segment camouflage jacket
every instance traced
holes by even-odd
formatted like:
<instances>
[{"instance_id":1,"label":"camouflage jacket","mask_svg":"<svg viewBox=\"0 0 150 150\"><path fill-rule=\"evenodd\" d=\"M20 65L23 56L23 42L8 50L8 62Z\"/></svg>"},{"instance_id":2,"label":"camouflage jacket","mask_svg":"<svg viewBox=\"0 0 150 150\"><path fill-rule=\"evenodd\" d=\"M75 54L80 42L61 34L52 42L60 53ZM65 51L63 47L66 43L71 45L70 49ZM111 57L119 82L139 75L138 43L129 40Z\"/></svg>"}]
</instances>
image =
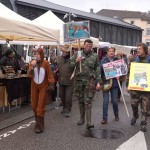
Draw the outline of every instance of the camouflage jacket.
<instances>
[{"instance_id":1,"label":"camouflage jacket","mask_svg":"<svg viewBox=\"0 0 150 150\"><path fill-rule=\"evenodd\" d=\"M66 59L62 56L60 56L59 58L58 56L57 64L59 72L58 75L58 80L60 85L72 85L74 81L69 79L72 77L71 76L73 72L73 70L74 69L70 68L69 63L69 59L70 58Z\"/></svg>"},{"instance_id":2,"label":"camouflage jacket","mask_svg":"<svg viewBox=\"0 0 150 150\"><path fill-rule=\"evenodd\" d=\"M77 53L76 53L71 57L70 62L70 66L71 68L75 68L76 66L75 73L75 81L82 81L84 82L89 81L89 80L92 76L95 79L96 83L100 83L100 68L98 59L98 55L92 51L89 51L91 52L87 54L83 51L81 51L82 56L83 58L81 62L81 70L82 70L80 73L80 62L76 63L75 61L77 57Z\"/></svg>"},{"instance_id":3,"label":"camouflage jacket","mask_svg":"<svg viewBox=\"0 0 150 150\"><path fill-rule=\"evenodd\" d=\"M127 88L129 83L130 70L130 66L132 62L141 63L147 63L148 56L144 56L146 57L141 57L137 58L140 60L137 62L135 61L136 57L135 56L134 61L132 61L129 65L127 77L126 84ZM133 91L135 90L130 90L130 94L144 93L150 93L150 92L140 91L135 91L137 90ZM137 57L138 57L138 56L137 55Z\"/></svg>"}]
</instances>

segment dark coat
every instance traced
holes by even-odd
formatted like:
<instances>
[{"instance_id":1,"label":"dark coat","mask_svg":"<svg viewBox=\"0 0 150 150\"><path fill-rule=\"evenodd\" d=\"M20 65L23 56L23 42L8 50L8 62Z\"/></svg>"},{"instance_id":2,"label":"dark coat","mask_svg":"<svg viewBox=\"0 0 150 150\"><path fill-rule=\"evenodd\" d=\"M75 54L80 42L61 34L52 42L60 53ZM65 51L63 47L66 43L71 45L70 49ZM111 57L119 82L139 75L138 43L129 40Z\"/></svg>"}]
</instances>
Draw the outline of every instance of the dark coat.
<instances>
[{"instance_id":1,"label":"dark coat","mask_svg":"<svg viewBox=\"0 0 150 150\"><path fill-rule=\"evenodd\" d=\"M106 80L105 75L103 68L103 64L107 63L111 62L110 61L107 56L103 58L101 62L101 68L100 66L101 74L102 82L103 84ZM111 79L113 80L112 88L118 87L118 83L116 78ZM116 58L115 56L113 61L118 60L117 56Z\"/></svg>"},{"instance_id":2,"label":"dark coat","mask_svg":"<svg viewBox=\"0 0 150 150\"><path fill-rule=\"evenodd\" d=\"M69 65L70 63L70 58L65 58L62 56L58 57L58 59L57 63L59 74L58 72L59 76L58 74L58 80L60 85L73 85L73 82L75 81L71 80L70 79L73 72L73 68L72 70Z\"/></svg>"}]
</instances>

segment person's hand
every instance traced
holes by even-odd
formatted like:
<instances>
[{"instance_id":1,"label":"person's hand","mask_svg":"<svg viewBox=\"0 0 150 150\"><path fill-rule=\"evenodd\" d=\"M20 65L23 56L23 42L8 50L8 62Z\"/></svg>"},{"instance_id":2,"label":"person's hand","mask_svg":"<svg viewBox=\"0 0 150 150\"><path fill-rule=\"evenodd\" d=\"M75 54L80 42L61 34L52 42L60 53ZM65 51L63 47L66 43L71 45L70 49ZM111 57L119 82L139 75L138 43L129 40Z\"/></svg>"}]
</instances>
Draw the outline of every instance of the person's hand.
<instances>
[{"instance_id":1,"label":"person's hand","mask_svg":"<svg viewBox=\"0 0 150 150\"><path fill-rule=\"evenodd\" d=\"M97 83L96 88L97 92L100 88L100 83Z\"/></svg>"},{"instance_id":2,"label":"person's hand","mask_svg":"<svg viewBox=\"0 0 150 150\"><path fill-rule=\"evenodd\" d=\"M82 59L82 57L80 56L78 56L75 61L77 63L81 61Z\"/></svg>"},{"instance_id":3,"label":"person's hand","mask_svg":"<svg viewBox=\"0 0 150 150\"><path fill-rule=\"evenodd\" d=\"M37 61L36 60L32 60L31 63L32 67L35 67L37 63Z\"/></svg>"}]
</instances>

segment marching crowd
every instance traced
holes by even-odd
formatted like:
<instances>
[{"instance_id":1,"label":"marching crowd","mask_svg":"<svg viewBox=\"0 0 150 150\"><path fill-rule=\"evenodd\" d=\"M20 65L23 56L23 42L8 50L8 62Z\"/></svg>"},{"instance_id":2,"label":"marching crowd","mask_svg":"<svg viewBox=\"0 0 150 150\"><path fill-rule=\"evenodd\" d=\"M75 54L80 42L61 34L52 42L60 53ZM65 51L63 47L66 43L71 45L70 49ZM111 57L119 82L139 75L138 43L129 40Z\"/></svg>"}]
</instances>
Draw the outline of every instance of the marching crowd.
<instances>
[{"instance_id":1,"label":"marching crowd","mask_svg":"<svg viewBox=\"0 0 150 150\"><path fill-rule=\"evenodd\" d=\"M96 91L103 90L103 114L101 124L107 124L108 120L108 111L109 99L111 95L112 108L113 107L115 121L119 121L119 113L118 102L120 99L121 95L118 83L118 79L122 85L122 81L126 81L126 84L128 88L130 69L130 62L143 63L150 63L149 58L147 45L143 43L137 44L137 54L133 56L128 59L122 53L118 52L116 56L115 52L115 48L109 46L107 49L106 55L102 58L100 63L97 53L92 50L93 42L89 39L84 40L84 48L80 52L74 53L74 55L70 57L69 45L65 45L62 49L62 55L57 57L57 69L53 70L58 74L58 79L60 90L60 96L62 103L63 108L61 112L66 118L71 116L72 103L72 99L73 93L78 98L80 115L77 125L82 125L86 122L86 128L89 129L94 127L91 116L92 116L92 104L94 96ZM36 60L31 60L29 68L27 73L31 80L31 99L32 109L34 113L35 117L35 132L39 133L43 132L44 128L44 121L46 102L46 93L48 89L53 90L55 81L51 68L48 61L44 59L44 54L42 49L38 48L35 53ZM138 109L139 103L141 106L141 131L146 132L147 120L150 104L150 92L130 90L127 91L130 93L131 99L131 104L133 115L133 117L131 121L131 125L134 125L139 117ZM102 66L106 63L115 61L116 60L123 59L128 67L128 74L123 76L107 80Z\"/></svg>"}]
</instances>

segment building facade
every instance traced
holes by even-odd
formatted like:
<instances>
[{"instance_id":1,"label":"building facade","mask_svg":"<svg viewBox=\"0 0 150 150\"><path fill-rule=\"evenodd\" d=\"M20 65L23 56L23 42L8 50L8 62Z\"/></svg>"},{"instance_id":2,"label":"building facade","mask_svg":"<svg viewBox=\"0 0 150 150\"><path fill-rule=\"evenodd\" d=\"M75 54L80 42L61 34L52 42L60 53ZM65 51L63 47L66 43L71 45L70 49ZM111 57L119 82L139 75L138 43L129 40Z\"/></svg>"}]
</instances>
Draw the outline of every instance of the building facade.
<instances>
[{"instance_id":1,"label":"building facade","mask_svg":"<svg viewBox=\"0 0 150 150\"><path fill-rule=\"evenodd\" d=\"M47 11L50 10L62 20L65 22L69 22L69 17L65 19L63 19L65 14L70 14L70 19L76 21L90 20L90 35L94 37L99 38L102 40L100 41L109 42L115 44L125 45L134 46L142 40L142 29L133 25L124 22L117 19L97 15L92 12L92 13L85 12L78 10L59 5L43 0L38 0L34 1L28 0L0 0L0 2L1 2L8 7L19 14L31 20L32 20L38 17L43 14ZM73 17L74 13L77 17Z\"/></svg>"},{"instance_id":2,"label":"building facade","mask_svg":"<svg viewBox=\"0 0 150 150\"><path fill-rule=\"evenodd\" d=\"M107 9L103 9L96 13L99 15L103 15L109 17L115 18L126 22L133 25L138 26L142 29L143 29L142 36L142 42L147 43L148 46L150 46L150 12L146 13L137 11L130 11L114 10Z\"/></svg>"}]
</instances>

